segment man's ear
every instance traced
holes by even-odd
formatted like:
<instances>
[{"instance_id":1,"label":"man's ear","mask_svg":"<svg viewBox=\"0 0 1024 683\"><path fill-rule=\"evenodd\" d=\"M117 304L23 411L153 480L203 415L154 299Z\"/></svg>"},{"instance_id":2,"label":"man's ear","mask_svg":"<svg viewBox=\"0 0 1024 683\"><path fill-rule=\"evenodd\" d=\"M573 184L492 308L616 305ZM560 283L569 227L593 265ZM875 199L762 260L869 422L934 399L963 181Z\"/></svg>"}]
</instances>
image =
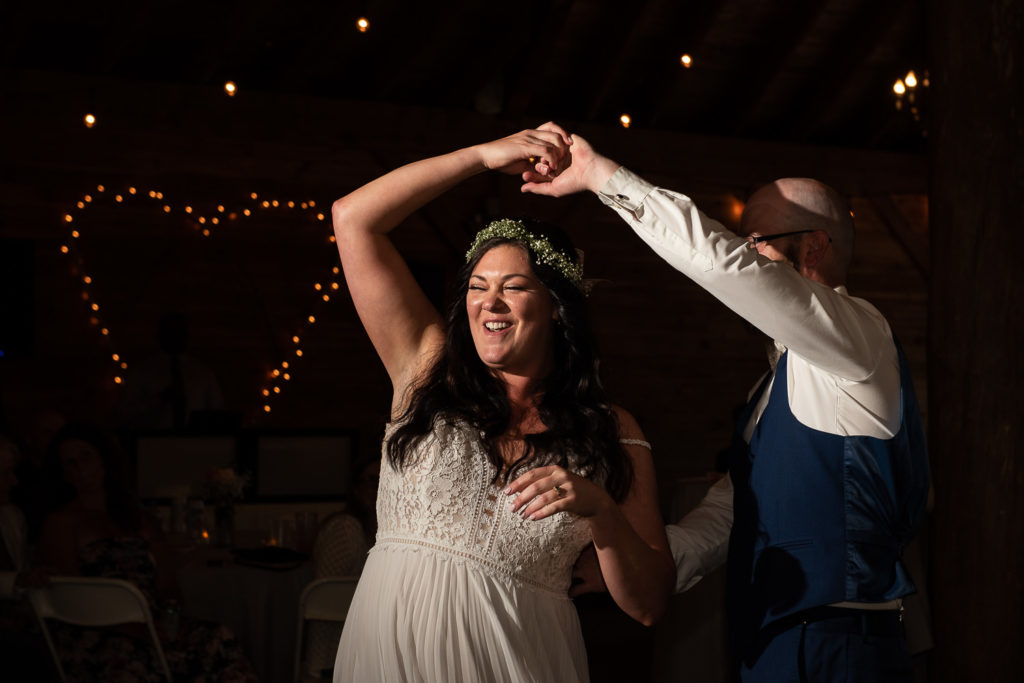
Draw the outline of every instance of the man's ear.
<instances>
[{"instance_id":1,"label":"man's ear","mask_svg":"<svg viewBox=\"0 0 1024 683\"><path fill-rule=\"evenodd\" d=\"M823 230L817 230L814 232L803 235L804 254L803 255L803 264L810 268L814 268L820 264L825 257L831 244L831 240L828 234Z\"/></svg>"}]
</instances>

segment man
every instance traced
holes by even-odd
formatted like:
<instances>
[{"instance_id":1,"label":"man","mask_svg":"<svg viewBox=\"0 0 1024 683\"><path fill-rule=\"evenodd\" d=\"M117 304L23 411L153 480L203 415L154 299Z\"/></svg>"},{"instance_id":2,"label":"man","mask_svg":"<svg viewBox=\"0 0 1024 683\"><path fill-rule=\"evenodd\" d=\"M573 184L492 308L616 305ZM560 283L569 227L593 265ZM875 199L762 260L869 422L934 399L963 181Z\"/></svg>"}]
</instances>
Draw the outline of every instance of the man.
<instances>
[{"instance_id":1,"label":"man","mask_svg":"<svg viewBox=\"0 0 1024 683\"><path fill-rule=\"evenodd\" d=\"M920 418L905 361L884 318L869 302L849 296L844 285L854 243L851 213L835 191L814 179L781 179L755 192L744 209L739 236L700 212L686 196L655 187L599 154L582 137L570 136L553 123L540 127L560 132L570 144L571 160L537 161L534 170L524 173L523 191L555 196L590 190L617 213L660 256L774 340L770 370L756 388L738 421L728 476L713 488L699 508L668 530L678 568L677 590L686 590L728 556L727 600L732 644L743 681L873 681L914 679L902 631L900 598L914 590L898 558L922 517L928 490L928 467Z\"/></svg>"}]
</instances>

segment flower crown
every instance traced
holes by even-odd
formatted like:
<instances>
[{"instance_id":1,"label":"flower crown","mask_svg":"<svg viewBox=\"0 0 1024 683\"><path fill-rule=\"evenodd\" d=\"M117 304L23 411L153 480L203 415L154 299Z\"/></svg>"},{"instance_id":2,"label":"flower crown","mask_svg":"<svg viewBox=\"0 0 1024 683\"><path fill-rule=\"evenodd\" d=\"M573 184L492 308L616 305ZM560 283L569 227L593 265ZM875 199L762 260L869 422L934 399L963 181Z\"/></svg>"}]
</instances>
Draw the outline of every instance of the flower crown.
<instances>
[{"instance_id":1,"label":"flower crown","mask_svg":"<svg viewBox=\"0 0 1024 683\"><path fill-rule=\"evenodd\" d=\"M466 262L471 260L481 244L493 238L500 237L525 243L535 255L537 261L555 269L580 290L584 289L582 267L563 252L556 249L546 237L538 236L528 231L521 221L506 218L494 221L479 231L466 254Z\"/></svg>"}]
</instances>

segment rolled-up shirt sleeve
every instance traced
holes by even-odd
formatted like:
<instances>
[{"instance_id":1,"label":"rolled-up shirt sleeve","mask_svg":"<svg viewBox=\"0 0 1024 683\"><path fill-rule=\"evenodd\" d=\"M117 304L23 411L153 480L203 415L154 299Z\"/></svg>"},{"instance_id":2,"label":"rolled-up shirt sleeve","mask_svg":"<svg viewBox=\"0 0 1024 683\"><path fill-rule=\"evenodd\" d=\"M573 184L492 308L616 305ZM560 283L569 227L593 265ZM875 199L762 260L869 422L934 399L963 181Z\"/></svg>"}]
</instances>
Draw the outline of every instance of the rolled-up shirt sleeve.
<instances>
[{"instance_id":1,"label":"rolled-up shirt sleeve","mask_svg":"<svg viewBox=\"0 0 1024 683\"><path fill-rule=\"evenodd\" d=\"M749 248L747 241L700 211L691 199L681 194L654 186L623 167L615 172L598 194L599 199L614 210L661 258L705 289L728 307L778 342L795 351L810 363L848 380L861 381L872 374L886 350L892 347L890 330L883 316L867 302L837 291L824 284L808 280L787 263L775 262Z\"/></svg>"},{"instance_id":2,"label":"rolled-up shirt sleeve","mask_svg":"<svg viewBox=\"0 0 1024 683\"><path fill-rule=\"evenodd\" d=\"M676 593L690 589L703 578L725 562L733 518L733 490L731 478L727 475L711 487L697 507L677 522L666 526L670 548L677 567Z\"/></svg>"}]
</instances>

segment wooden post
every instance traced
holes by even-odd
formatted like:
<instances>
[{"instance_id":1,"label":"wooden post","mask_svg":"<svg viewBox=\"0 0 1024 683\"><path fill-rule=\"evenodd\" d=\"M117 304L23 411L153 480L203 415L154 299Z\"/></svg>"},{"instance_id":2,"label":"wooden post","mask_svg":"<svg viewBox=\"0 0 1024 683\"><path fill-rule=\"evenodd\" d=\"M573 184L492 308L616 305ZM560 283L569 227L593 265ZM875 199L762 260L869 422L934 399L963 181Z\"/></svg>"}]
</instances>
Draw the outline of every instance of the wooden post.
<instances>
[{"instance_id":1,"label":"wooden post","mask_svg":"<svg viewBox=\"0 0 1024 683\"><path fill-rule=\"evenodd\" d=\"M929 668L932 681L1024 681L1024 392L1024 325L1024 245L1024 41L1024 5L1016 0L934 0L929 9L931 84L929 95L931 161L930 182L931 264L929 355L930 440L936 501L932 530L932 583L936 647Z\"/></svg>"}]
</instances>

